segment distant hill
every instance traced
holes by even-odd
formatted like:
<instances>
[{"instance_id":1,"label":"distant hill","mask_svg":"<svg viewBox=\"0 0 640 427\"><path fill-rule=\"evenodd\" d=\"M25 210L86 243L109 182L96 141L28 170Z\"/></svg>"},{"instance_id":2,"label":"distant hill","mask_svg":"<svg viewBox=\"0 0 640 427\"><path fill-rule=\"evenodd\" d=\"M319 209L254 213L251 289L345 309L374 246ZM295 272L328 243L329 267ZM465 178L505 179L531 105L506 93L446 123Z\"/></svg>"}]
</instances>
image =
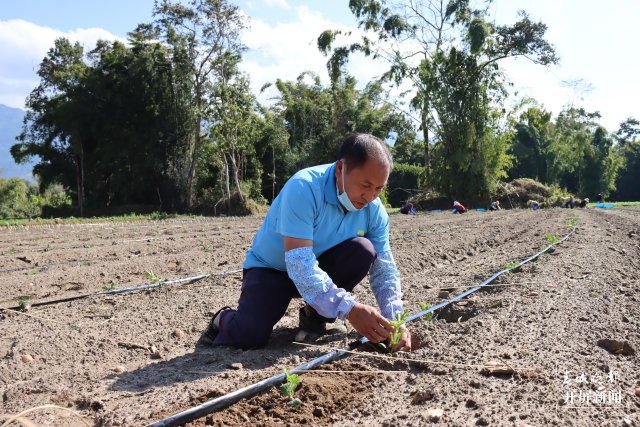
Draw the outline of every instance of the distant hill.
<instances>
[{"instance_id":1,"label":"distant hill","mask_svg":"<svg viewBox=\"0 0 640 427\"><path fill-rule=\"evenodd\" d=\"M15 163L10 153L10 147L17 142L15 139L20 132L22 127L22 123L25 113L22 109L13 108L0 104L0 177L5 178L19 177L33 181L32 170L33 164L25 164L19 165Z\"/></svg>"}]
</instances>

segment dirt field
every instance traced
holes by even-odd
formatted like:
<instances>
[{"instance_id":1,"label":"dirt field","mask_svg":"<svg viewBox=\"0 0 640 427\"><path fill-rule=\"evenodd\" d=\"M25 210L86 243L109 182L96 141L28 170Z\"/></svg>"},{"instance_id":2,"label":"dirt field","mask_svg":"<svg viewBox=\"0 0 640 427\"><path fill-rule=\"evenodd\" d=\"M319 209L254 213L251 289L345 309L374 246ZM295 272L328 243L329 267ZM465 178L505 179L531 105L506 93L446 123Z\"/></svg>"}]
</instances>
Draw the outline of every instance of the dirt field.
<instances>
[{"instance_id":1,"label":"dirt field","mask_svg":"<svg viewBox=\"0 0 640 427\"><path fill-rule=\"evenodd\" d=\"M502 277L432 321L416 320L408 325L414 336L414 352L390 356L368 349L304 375L296 394L304 405L290 409L277 388L201 419L189 425L424 425L432 422L453 426L483 425L546 426L640 426L640 398L633 395L640 382L640 208L617 208L611 209L475 212L464 215L445 213L392 216L391 243L403 280L405 307L416 312L420 301L435 305L442 290L451 290L451 297L481 282L511 262L525 259L547 244L546 234L565 236L571 216L577 217L578 230L554 252ZM265 349L244 352L225 348L202 348L195 345L212 312L224 305L234 306L239 295L241 274L233 273L194 282L121 295L97 296L30 308L25 314L0 310L0 414L12 414L41 405L53 404L76 411L91 426L142 426L289 369L354 340L357 334L328 336L303 345L293 343L300 301L293 301ZM101 291L105 286L121 288L148 283L143 273L150 272L163 279L187 278L206 272L228 272L239 268L261 219L253 217L121 224L117 223L0 228L0 307L15 307L22 295L31 295L34 302ZM83 425L76 416L58 409L34 411L26 417L42 425L69 426ZM510 374L482 373L484 363L497 360ZM367 283L357 287L359 301L374 303ZM621 348L606 350L603 339L618 340ZM29 364L21 359L26 353L34 358ZM185 333L176 338L176 327Z\"/></svg>"}]
</instances>

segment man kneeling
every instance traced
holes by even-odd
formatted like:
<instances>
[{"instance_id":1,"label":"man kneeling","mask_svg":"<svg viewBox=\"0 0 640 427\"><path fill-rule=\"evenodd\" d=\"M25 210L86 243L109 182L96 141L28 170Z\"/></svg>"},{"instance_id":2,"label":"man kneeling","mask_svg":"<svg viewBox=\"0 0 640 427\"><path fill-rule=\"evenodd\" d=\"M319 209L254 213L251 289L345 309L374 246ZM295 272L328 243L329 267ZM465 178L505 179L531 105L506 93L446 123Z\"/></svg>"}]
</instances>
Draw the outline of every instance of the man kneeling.
<instances>
[{"instance_id":1,"label":"man kneeling","mask_svg":"<svg viewBox=\"0 0 640 427\"><path fill-rule=\"evenodd\" d=\"M261 347L267 343L274 326L284 315L292 298L302 297L307 305L300 310L300 328L321 334L327 325L337 318L349 321L354 329L374 343L387 342L393 329L388 320L403 312L400 279L389 245L389 217L378 196L386 184L393 165L391 155L385 142L369 134L354 134L345 139L335 163L303 169L290 178L272 204L247 253L243 268L243 281L237 309L223 308L214 315L203 337L214 345L228 345L244 349ZM368 273L379 309L356 302L352 290ZM411 335L404 327L402 338L394 350L411 351Z\"/></svg>"}]
</instances>

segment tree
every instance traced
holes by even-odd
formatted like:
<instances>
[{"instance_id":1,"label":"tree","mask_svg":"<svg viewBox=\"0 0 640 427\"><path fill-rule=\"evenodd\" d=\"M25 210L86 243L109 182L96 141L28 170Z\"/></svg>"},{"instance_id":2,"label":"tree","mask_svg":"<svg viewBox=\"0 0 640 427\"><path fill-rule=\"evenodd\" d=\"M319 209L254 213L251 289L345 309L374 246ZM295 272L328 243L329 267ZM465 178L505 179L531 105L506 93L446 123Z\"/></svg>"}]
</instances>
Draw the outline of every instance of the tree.
<instances>
[{"instance_id":1,"label":"tree","mask_svg":"<svg viewBox=\"0 0 640 427\"><path fill-rule=\"evenodd\" d=\"M55 46L50 49L40 65L38 72L41 82L30 94L26 102L27 112L25 116L23 130L17 139L19 143L11 147L11 153L17 163L21 163L34 156L40 157L40 162L34 166L34 174L39 176L42 190L52 183L60 182L67 188L75 188L80 215L83 216L85 197L85 176L87 155L91 148L92 142L90 138L88 121L91 110L91 105L84 96L84 79L87 72L82 45L78 43L72 45L65 37L55 40Z\"/></svg>"},{"instance_id":2,"label":"tree","mask_svg":"<svg viewBox=\"0 0 640 427\"><path fill-rule=\"evenodd\" d=\"M549 177L551 182L559 185L573 192L578 192L587 197L603 191L607 193L615 189L617 173L621 163L619 156L612 149L613 141L607 134L606 130L596 122L601 117L598 112L591 113L581 108L568 107L559 114L555 126L555 137L549 148Z\"/></svg>"},{"instance_id":3,"label":"tree","mask_svg":"<svg viewBox=\"0 0 640 427\"><path fill-rule=\"evenodd\" d=\"M334 48L328 63L330 75L336 79L352 53L361 52L368 56L385 59L390 65L382 80L398 83L408 79L414 88L410 106L419 113L424 145L424 163L428 175L431 164L430 153L431 143L453 145L437 149L440 157L432 164L447 165L444 170L459 170L463 175L468 169L471 160L462 158L466 146L475 138L490 137L484 126L492 120L488 117L496 112L487 107L496 99L490 99L491 95L499 94L503 87L499 79L498 61L509 57L524 56L536 63L546 65L557 62L553 47L544 40L545 24L532 22L525 13L521 13L520 20L510 26L494 26L488 22L488 9L473 9L469 0L452 0L445 5L442 1L432 0L421 1L417 0L390 1L380 0L351 0L349 4L361 28L368 33L358 42ZM327 30L319 36L318 45L323 52L329 53L340 31ZM487 154L494 160L477 162L482 167L505 167L506 163L504 154ZM452 131L443 136L443 118L448 123L464 124L467 130L460 132ZM472 100L480 102L468 111L460 112L461 118L454 119L461 102L467 103ZM474 142L475 148L506 146L501 142L485 140ZM464 186L455 188L448 185L442 191L460 194L467 192ZM458 95L456 102L446 102L444 94L454 92ZM482 179L480 190L488 192L491 179ZM503 175L503 170L488 171L486 178ZM464 78L456 81L453 70L464 71ZM449 182L441 176L435 179L442 183ZM435 131L435 136L430 138L430 130Z\"/></svg>"},{"instance_id":4,"label":"tree","mask_svg":"<svg viewBox=\"0 0 640 427\"><path fill-rule=\"evenodd\" d=\"M616 182L616 190L612 197L616 200L623 201L640 201L640 140L626 141L620 152L620 156L622 160L622 164Z\"/></svg>"},{"instance_id":5,"label":"tree","mask_svg":"<svg viewBox=\"0 0 640 427\"><path fill-rule=\"evenodd\" d=\"M212 120L207 114L214 83L222 78L220 71L224 72L225 66L224 61L241 53L244 48L240 41L240 32L245 26L238 8L225 0L190 0L188 6L179 2L174 3L168 0L156 1L154 9L155 24L166 42L173 50L173 61L189 69L191 88L190 100L192 105L191 116L193 140L189 150L190 163L186 181L186 207L192 206L197 163L201 152L203 131Z\"/></svg>"},{"instance_id":6,"label":"tree","mask_svg":"<svg viewBox=\"0 0 640 427\"><path fill-rule=\"evenodd\" d=\"M514 158L514 164L509 173L509 177L512 179L529 177L544 183L549 183L547 171L547 162L549 155L548 151L553 137L553 123L551 120L551 113L542 109L539 106L535 105L526 109L520 116L518 121L513 123L514 131L513 138L511 142L511 152Z\"/></svg>"},{"instance_id":7,"label":"tree","mask_svg":"<svg viewBox=\"0 0 640 427\"><path fill-rule=\"evenodd\" d=\"M629 142L636 141L640 135L640 121L632 117L629 117L620 124L619 130L615 132L613 136L618 143L622 146Z\"/></svg>"},{"instance_id":8,"label":"tree","mask_svg":"<svg viewBox=\"0 0 640 427\"><path fill-rule=\"evenodd\" d=\"M256 157L254 142L258 141L261 121L256 112L256 100L250 91L248 79L236 69L241 57L226 53L231 56L219 64L224 64L224 69L219 71L220 81L214 88L212 95L212 116L216 118L215 122L211 125L211 140L217 145L225 167L225 171L231 171L225 175L225 196L229 202L231 198L228 183L233 182L237 194L240 201L244 201L240 181L254 181L249 196L256 196L260 194L259 180L262 172Z\"/></svg>"}]
</instances>

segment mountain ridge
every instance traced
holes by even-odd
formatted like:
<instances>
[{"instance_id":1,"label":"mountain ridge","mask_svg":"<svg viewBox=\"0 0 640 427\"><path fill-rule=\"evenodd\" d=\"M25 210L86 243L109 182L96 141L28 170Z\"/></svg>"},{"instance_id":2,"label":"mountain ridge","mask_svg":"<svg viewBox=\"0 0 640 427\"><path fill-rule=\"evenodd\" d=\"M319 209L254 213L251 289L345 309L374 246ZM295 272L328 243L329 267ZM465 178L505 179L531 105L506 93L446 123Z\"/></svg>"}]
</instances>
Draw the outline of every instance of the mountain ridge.
<instances>
[{"instance_id":1,"label":"mountain ridge","mask_svg":"<svg viewBox=\"0 0 640 427\"><path fill-rule=\"evenodd\" d=\"M10 153L11 146L17 143L16 138L21 132L24 117L26 113L23 109L9 107L0 103L0 177L5 178L11 178L16 177L34 181L32 174L32 169L35 162L31 161L25 164L16 164Z\"/></svg>"}]
</instances>

